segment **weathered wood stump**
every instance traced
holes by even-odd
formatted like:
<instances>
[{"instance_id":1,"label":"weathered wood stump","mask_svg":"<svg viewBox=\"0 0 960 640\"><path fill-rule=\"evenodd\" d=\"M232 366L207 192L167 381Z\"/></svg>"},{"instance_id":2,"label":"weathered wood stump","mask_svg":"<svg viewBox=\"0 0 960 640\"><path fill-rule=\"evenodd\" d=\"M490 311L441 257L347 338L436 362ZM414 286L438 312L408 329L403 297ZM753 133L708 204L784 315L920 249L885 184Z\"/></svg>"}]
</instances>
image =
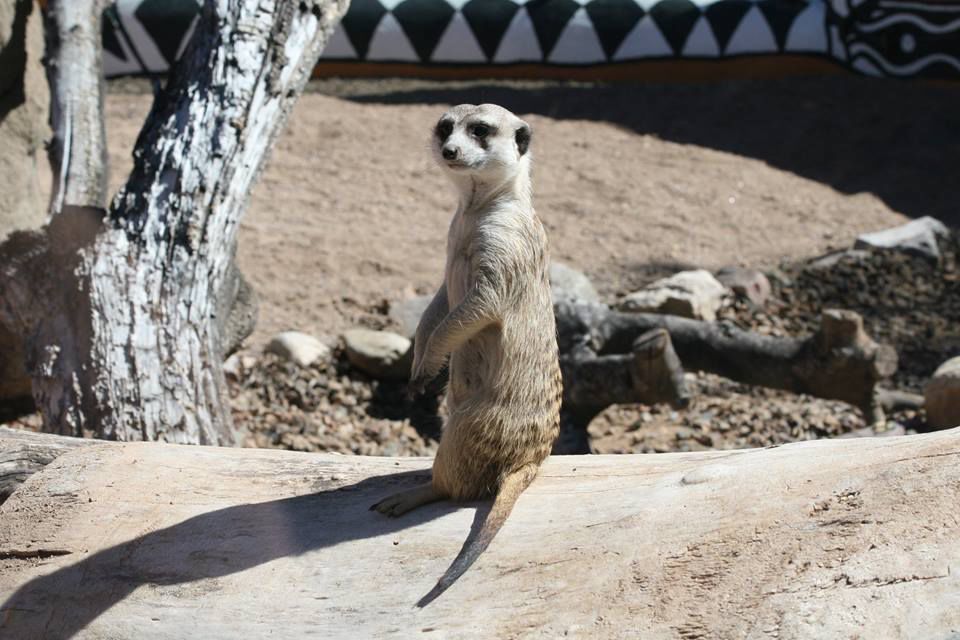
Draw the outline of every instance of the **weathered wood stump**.
<instances>
[{"instance_id":1,"label":"weathered wood stump","mask_svg":"<svg viewBox=\"0 0 960 640\"><path fill-rule=\"evenodd\" d=\"M629 353L599 355L582 344L571 345L570 351L561 354L560 360L564 384L563 410L568 413L576 426L584 431L594 417L612 404L637 402L653 403L664 402L681 409L689 403L689 393L684 378L684 371L674 350L669 333L663 329L653 329L637 337L630 346Z\"/></svg>"},{"instance_id":2,"label":"weathered wood stump","mask_svg":"<svg viewBox=\"0 0 960 640\"><path fill-rule=\"evenodd\" d=\"M412 607L453 559L471 527L474 508L439 503L393 520L367 510L370 504L398 488L423 481L430 467L427 459L373 458L137 443L81 447L64 454L32 477L0 508L0 638L170 638L305 637L314 633L325 638L419 637L470 638L941 638L959 629L960 521L954 516L960 495L960 429L918 436L800 443L762 450L628 456L568 456L549 459L490 548L452 589L422 611Z\"/></svg>"},{"instance_id":3,"label":"weathered wood stump","mask_svg":"<svg viewBox=\"0 0 960 640\"><path fill-rule=\"evenodd\" d=\"M861 316L852 311L828 310L823 313L820 328L815 334L803 337L773 337L743 330L728 323L712 323L659 314L617 312L602 304L578 303L560 303L556 307L560 349L571 384L581 384L577 375L583 363L592 364L595 359L631 353L638 337L655 330L666 331L684 369L714 373L742 383L768 387L848 402L861 410L870 421L881 420L883 405L893 400L880 398L877 383L897 371L897 354L891 346L876 343L864 330ZM599 385L593 394L581 394L596 405L620 402L650 402L663 401L657 394L635 393L632 400L618 399L611 391L620 387ZM619 377L626 376L630 359L622 357L617 366L610 360L610 367L621 369ZM660 372L661 387L671 378ZM684 395L677 389L675 396Z\"/></svg>"}]
</instances>

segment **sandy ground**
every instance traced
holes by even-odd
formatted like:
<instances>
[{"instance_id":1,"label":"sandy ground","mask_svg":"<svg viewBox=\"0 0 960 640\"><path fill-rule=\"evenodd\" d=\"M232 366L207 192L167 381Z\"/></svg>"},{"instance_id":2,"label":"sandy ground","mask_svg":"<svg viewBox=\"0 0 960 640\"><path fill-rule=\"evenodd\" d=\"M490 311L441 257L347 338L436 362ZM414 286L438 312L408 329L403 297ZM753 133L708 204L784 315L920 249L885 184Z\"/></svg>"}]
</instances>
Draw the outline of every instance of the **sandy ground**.
<instances>
[{"instance_id":1,"label":"sandy ground","mask_svg":"<svg viewBox=\"0 0 960 640\"><path fill-rule=\"evenodd\" d=\"M454 205L453 194L429 157L428 140L431 127L448 104L497 101L520 114L534 126L535 204L549 231L554 257L584 270L608 299L656 276L686 266L718 267L729 264L766 266L848 245L858 233L901 223L910 217L932 214L958 224L952 196L942 188L943 173L958 166L957 89L844 77L690 86L601 86L533 83L434 83L419 81L326 81L313 84L297 105L252 196L250 209L240 228L239 263L261 297L260 324L247 346L258 350L273 333L290 328L332 337L355 325L384 326L386 303L414 292L428 292L438 284L442 270L446 226ZM113 188L122 182L130 168L129 154L151 99L129 84L115 85L106 102Z\"/></svg>"}]
</instances>

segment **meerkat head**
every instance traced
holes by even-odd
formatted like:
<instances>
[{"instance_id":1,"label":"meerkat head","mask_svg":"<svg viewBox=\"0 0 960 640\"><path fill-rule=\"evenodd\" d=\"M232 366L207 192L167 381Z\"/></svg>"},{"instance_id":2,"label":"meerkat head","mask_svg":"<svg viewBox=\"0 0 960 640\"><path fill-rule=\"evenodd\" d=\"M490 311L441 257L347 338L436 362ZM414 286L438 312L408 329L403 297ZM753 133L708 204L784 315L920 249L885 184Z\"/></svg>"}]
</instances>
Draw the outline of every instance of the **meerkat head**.
<instances>
[{"instance_id":1,"label":"meerkat head","mask_svg":"<svg viewBox=\"0 0 960 640\"><path fill-rule=\"evenodd\" d=\"M527 171L529 166L529 148L531 137L531 127L505 108L493 104L473 105L464 104L452 108L441 117L434 130L432 148L436 162L449 173L455 181L462 176L468 176L488 182L499 182L513 177L520 171Z\"/></svg>"}]
</instances>

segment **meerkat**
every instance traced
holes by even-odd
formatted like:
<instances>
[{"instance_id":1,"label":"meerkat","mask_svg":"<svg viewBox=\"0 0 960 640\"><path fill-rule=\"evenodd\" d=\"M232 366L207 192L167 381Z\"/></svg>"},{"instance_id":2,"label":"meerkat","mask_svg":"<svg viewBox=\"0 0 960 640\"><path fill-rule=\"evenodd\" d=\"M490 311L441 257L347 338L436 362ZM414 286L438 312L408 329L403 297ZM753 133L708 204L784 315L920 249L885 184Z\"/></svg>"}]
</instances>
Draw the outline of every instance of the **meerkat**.
<instances>
[{"instance_id":1,"label":"meerkat","mask_svg":"<svg viewBox=\"0 0 960 640\"><path fill-rule=\"evenodd\" d=\"M445 499L460 501L494 497L493 505L476 537L466 545L431 592L417 602L422 608L453 584L485 550L507 518L520 494L530 485L558 435L562 385L549 274L549 255L546 233L533 208L530 175L530 126L500 105L458 105L442 115L432 134L433 157L453 183L460 199L449 229L444 280L421 319L416 333L410 390L418 394L441 370L449 355L448 414L433 466L431 482L384 499L370 508L395 517L424 504Z\"/></svg>"}]
</instances>

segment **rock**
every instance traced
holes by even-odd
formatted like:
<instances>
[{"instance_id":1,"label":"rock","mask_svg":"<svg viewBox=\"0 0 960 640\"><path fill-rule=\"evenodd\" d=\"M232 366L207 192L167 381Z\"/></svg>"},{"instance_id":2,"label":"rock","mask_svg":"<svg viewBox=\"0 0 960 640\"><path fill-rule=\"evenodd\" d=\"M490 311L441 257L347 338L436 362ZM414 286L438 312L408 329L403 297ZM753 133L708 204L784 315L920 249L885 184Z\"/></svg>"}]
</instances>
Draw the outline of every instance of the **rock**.
<instances>
[{"instance_id":1,"label":"rock","mask_svg":"<svg viewBox=\"0 0 960 640\"><path fill-rule=\"evenodd\" d=\"M939 261L940 255L938 239L949 237L950 231L940 220L926 216L900 226L876 232L864 234L857 237L854 249L895 249Z\"/></svg>"},{"instance_id":2,"label":"rock","mask_svg":"<svg viewBox=\"0 0 960 640\"><path fill-rule=\"evenodd\" d=\"M551 262L549 274L554 303L565 301L599 302L599 296L588 277L582 272L563 263Z\"/></svg>"},{"instance_id":3,"label":"rock","mask_svg":"<svg viewBox=\"0 0 960 640\"><path fill-rule=\"evenodd\" d=\"M224 361L222 368L226 376L234 380L238 380L241 378L242 370L241 355L238 353L234 353Z\"/></svg>"},{"instance_id":4,"label":"rock","mask_svg":"<svg viewBox=\"0 0 960 640\"><path fill-rule=\"evenodd\" d=\"M621 300L618 306L622 311L662 313L709 321L714 321L727 290L712 274L705 270L693 270L676 273L672 276L657 281L642 290L629 294Z\"/></svg>"},{"instance_id":5,"label":"rock","mask_svg":"<svg viewBox=\"0 0 960 640\"><path fill-rule=\"evenodd\" d=\"M399 327L398 331L401 335L411 339L415 336L420 319L434 296L430 295L422 295L408 298L390 304L389 316Z\"/></svg>"},{"instance_id":6,"label":"rock","mask_svg":"<svg viewBox=\"0 0 960 640\"><path fill-rule=\"evenodd\" d=\"M303 367L309 366L315 362L328 360L332 352L328 346L313 336L304 333L293 331L287 331L279 334L272 338L265 349L267 353L272 353L297 364Z\"/></svg>"},{"instance_id":7,"label":"rock","mask_svg":"<svg viewBox=\"0 0 960 640\"><path fill-rule=\"evenodd\" d=\"M403 380L409 378L413 355L412 342L406 337L387 331L376 331L364 329L353 329L343 334L347 358L351 365L374 378L383 379Z\"/></svg>"},{"instance_id":8,"label":"rock","mask_svg":"<svg viewBox=\"0 0 960 640\"><path fill-rule=\"evenodd\" d=\"M770 296L771 290L770 282L764 274L757 270L739 267L726 267L717 272L716 277L720 283L734 292L737 296L747 299L757 306L762 306Z\"/></svg>"},{"instance_id":9,"label":"rock","mask_svg":"<svg viewBox=\"0 0 960 640\"><path fill-rule=\"evenodd\" d=\"M925 407L928 424L936 428L948 428L960 426L960 356L949 359L940 365L924 389Z\"/></svg>"}]
</instances>

